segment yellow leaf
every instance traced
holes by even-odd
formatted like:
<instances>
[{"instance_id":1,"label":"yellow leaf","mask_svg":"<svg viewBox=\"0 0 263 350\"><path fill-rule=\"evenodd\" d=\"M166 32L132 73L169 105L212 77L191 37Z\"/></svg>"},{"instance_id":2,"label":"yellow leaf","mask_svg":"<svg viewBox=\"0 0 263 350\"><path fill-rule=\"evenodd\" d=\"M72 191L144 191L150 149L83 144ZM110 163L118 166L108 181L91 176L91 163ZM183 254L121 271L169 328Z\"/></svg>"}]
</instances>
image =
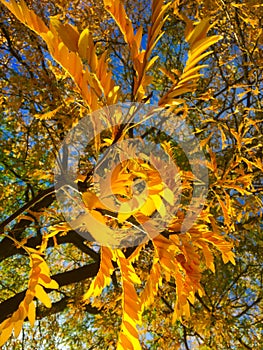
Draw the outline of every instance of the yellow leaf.
<instances>
[{"instance_id":1,"label":"yellow leaf","mask_svg":"<svg viewBox=\"0 0 263 350\"><path fill-rule=\"evenodd\" d=\"M154 202L152 198L152 196L149 196L146 201L144 205L141 207L139 211L143 214L147 216L151 216L156 209L155 203Z\"/></svg>"},{"instance_id":2,"label":"yellow leaf","mask_svg":"<svg viewBox=\"0 0 263 350\"><path fill-rule=\"evenodd\" d=\"M32 327L34 326L36 314L36 310L34 302L32 301L28 306L28 314L27 316L31 326Z\"/></svg>"},{"instance_id":3,"label":"yellow leaf","mask_svg":"<svg viewBox=\"0 0 263 350\"><path fill-rule=\"evenodd\" d=\"M78 43L78 48L80 57L87 60L93 72L95 72L96 69L98 65L98 59L96 53L96 51L92 36L89 31L87 27L80 35Z\"/></svg>"},{"instance_id":4,"label":"yellow leaf","mask_svg":"<svg viewBox=\"0 0 263 350\"><path fill-rule=\"evenodd\" d=\"M208 51L202 54L194 59L189 61L187 65L187 70L189 70L195 66L199 61L203 60L206 56L210 55L213 51L211 50L209 51Z\"/></svg>"},{"instance_id":5,"label":"yellow leaf","mask_svg":"<svg viewBox=\"0 0 263 350\"><path fill-rule=\"evenodd\" d=\"M0 346L3 346L9 338L11 335L13 328L13 324L11 323L10 325L2 330L0 334Z\"/></svg>"},{"instance_id":6,"label":"yellow leaf","mask_svg":"<svg viewBox=\"0 0 263 350\"><path fill-rule=\"evenodd\" d=\"M20 320L19 320L15 322L14 323L14 336L17 337L18 337L21 331L24 319Z\"/></svg>"},{"instance_id":7,"label":"yellow leaf","mask_svg":"<svg viewBox=\"0 0 263 350\"><path fill-rule=\"evenodd\" d=\"M226 225L230 225L231 221L230 220L228 209L225 204L217 194L218 201L222 209L223 214Z\"/></svg>"},{"instance_id":8,"label":"yellow leaf","mask_svg":"<svg viewBox=\"0 0 263 350\"><path fill-rule=\"evenodd\" d=\"M152 265L151 270L147 278L146 284L144 289L141 294L141 298L142 309L146 306L148 306L154 302L154 296L158 293L158 289L162 282L161 271L159 262L159 258L155 257Z\"/></svg>"},{"instance_id":9,"label":"yellow leaf","mask_svg":"<svg viewBox=\"0 0 263 350\"><path fill-rule=\"evenodd\" d=\"M14 312L11 318L11 321L15 323L16 322L22 319L23 320L24 313L24 309L21 305L21 303L19 307L15 312Z\"/></svg>"},{"instance_id":10,"label":"yellow leaf","mask_svg":"<svg viewBox=\"0 0 263 350\"><path fill-rule=\"evenodd\" d=\"M48 308L52 307L51 306L51 302L49 297L45 291L44 290L42 286L38 285L36 285L35 290L35 296Z\"/></svg>"},{"instance_id":11,"label":"yellow leaf","mask_svg":"<svg viewBox=\"0 0 263 350\"><path fill-rule=\"evenodd\" d=\"M59 107L52 111L47 112L43 114L35 114L34 117L41 120L47 120L52 119L61 108L63 106L59 106Z\"/></svg>"},{"instance_id":12,"label":"yellow leaf","mask_svg":"<svg viewBox=\"0 0 263 350\"><path fill-rule=\"evenodd\" d=\"M155 194L157 195L152 195L151 197L154 203L154 205L156 209L159 213L162 216L160 217L165 217L166 213L166 208L159 194Z\"/></svg>"},{"instance_id":13,"label":"yellow leaf","mask_svg":"<svg viewBox=\"0 0 263 350\"><path fill-rule=\"evenodd\" d=\"M215 266L213 260L214 262L213 256L211 252L207 246L206 245L202 245L202 250L204 254L206 262L206 266L214 273L215 273Z\"/></svg>"},{"instance_id":14,"label":"yellow leaf","mask_svg":"<svg viewBox=\"0 0 263 350\"><path fill-rule=\"evenodd\" d=\"M140 26L136 33L134 37L134 41L135 41L137 47L137 51L140 48L142 37L143 32L143 28L144 27Z\"/></svg>"},{"instance_id":15,"label":"yellow leaf","mask_svg":"<svg viewBox=\"0 0 263 350\"><path fill-rule=\"evenodd\" d=\"M196 43L191 49L188 60L189 62L195 59L201 55L201 53L202 53L212 45L222 39L222 36L218 35L214 35L214 36L207 37ZM189 63L186 63L186 67L188 64Z\"/></svg>"},{"instance_id":16,"label":"yellow leaf","mask_svg":"<svg viewBox=\"0 0 263 350\"><path fill-rule=\"evenodd\" d=\"M227 251L229 252L222 252L222 258L224 263L228 263L229 261L234 265L236 265L235 259L234 258L235 256L233 252L231 251Z\"/></svg>"},{"instance_id":17,"label":"yellow leaf","mask_svg":"<svg viewBox=\"0 0 263 350\"><path fill-rule=\"evenodd\" d=\"M78 48L79 34L76 28L69 24L62 24L59 19L57 19L55 15L54 17L50 17L50 22L53 27L56 30L64 44L67 46L70 51L77 52Z\"/></svg>"},{"instance_id":18,"label":"yellow leaf","mask_svg":"<svg viewBox=\"0 0 263 350\"><path fill-rule=\"evenodd\" d=\"M180 79L179 84L183 84L181 83L183 82L185 78L191 77L196 76L196 75L192 73L198 72L201 68L207 67L207 65L201 65L190 69L188 69L187 65L186 67L183 74L181 75ZM201 75L197 73L197 77Z\"/></svg>"},{"instance_id":19,"label":"yellow leaf","mask_svg":"<svg viewBox=\"0 0 263 350\"><path fill-rule=\"evenodd\" d=\"M160 192L160 195L171 205L175 204L174 203L175 197L174 199L174 194L172 190L169 189L171 188L166 187L168 188L166 188Z\"/></svg>"},{"instance_id":20,"label":"yellow leaf","mask_svg":"<svg viewBox=\"0 0 263 350\"><path fill-rule=\"evenodd\" d=\"M125 321L123 321L123 327L124 325L123 330L125 335L126 334L130 337L131 334L135 339L138 339L138 332L136 328L132 326L129 322Z\"/></svg>"},{"instance_id":21,"label":"yellow leaf","mask_svg":"<svg viewBox=\"0 0 263 350\"><path fill-rule=\"evenodd\" d=\"M179 82L180 86L182 83L182 85L186 83L187 82L191 81L191 80L193 81L200 77L202 75L198 73L199 74L196 74L185 77L181 80Z\"/></svg>"},{"instance_id":22,"label":"yellow leaf","mask_svg":"<svg viewBox=\"0 0 263 350\"><path fill-rule=\"evenodd\" d=\"M125 334L121 333L119 339L118 343L117 344L117 349L115 350L129 350L127 349L133 350L134 348L133 344L132 343ZM140 349L139 347L138 350Z\"/></svg>"},{"instance_id":23,"label":"yellow leaf","mask_svg":"<svg viewBox=\"0 0 263 350\"><path fill-rule=\"evenodd\" d=\"M28 9L24 1L25 0L20 1L20 6L17 4L15 0L11 0L10 2L4 1L6 0L1 0L2 3L17 17L20 21L24 23L38 34L41 33L47 33L48 29L42 20L32 11Z\"/></svg>"},{"instance_id":24,"label":"yellow leaf","mask_svg":"<svg viewBox=\"0 0 263 350\"><path fill-rule=\"evenodd\" d=\"M196 27L194 27L190 34L186 37L187 42L191 45L199 40L203 39L210 27L210 18L205 18L201 20Z\"/></svg>"},{"instance_id":25,"label":"yellow leaf","mask_svg":"<svg viewBox=\"0 0 263 350\"><path fill-rule=\"evenodd\" d=\"M83 299L84 301L88 300L91 296L95 297L100 295L105 287L110 284L111 280L111 274L113 273L114 269L113 265L112 264L112 260L114 257L111 249L107 247L103 246L101 248L101 252L100 267L98 272L95 278L92 282L90 286L88 291L84 294Z\"/></svg>"},{"instance_id":26,"label":"yellow leaf","mask_svg":"<svg viewBox=\"0 0 263 350\"><path fill-rule=\"evenodd\" d=\"M59 287L58 283L54 280L53 280L48 276L44 274L40 274L39 277L39 284L40 284L46 288L55 289L59 288Z\"/></svg>"},{"instance_id":27,"label":"yellow leaf","mask_svg":"<svg viewBox=\"0 0 263 350\"><path fill-rule=\"evenodd\" d=\"M103 204L99 199L96 194L90 191L89 191L82 193L82 198L86 207L90 210L97 208L103 209L107 209L107 207L103 205Z\"/></svg>"}]
</instances>

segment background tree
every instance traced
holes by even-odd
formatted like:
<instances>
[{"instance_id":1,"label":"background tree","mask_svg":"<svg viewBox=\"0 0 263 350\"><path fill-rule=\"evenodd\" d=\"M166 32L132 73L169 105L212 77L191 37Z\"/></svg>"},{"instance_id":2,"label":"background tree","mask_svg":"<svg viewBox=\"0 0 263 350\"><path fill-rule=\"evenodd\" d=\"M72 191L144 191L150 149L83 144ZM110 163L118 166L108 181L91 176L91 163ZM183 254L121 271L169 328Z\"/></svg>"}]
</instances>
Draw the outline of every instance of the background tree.
<instances>
[{"instance_id":1,"label":"background tree","mask_svg":"<svg viewBox=\"0 0 263 350\"><path fill-rule=\"evenodd\" d=\"M245 349L259 348L262 341L262 205L262 6L259 1L186 1L164 4L160 1L124 2L124 8L119 1L92 2L80 1L28 1L17 7L15 1L3 2L1 6L1 171L1 203L2 215L0 251L1 261L1 342L4 348L45 348L92 349L138 348L137 336L143 349L224 349L228 348ZM197 222L187 234L176 234L181 212L156 239L136 249L112 250L108 248L98 249L66 225L55 197L53 182L53 170L59 145L72 126L89 113L106 105L129 100L152 102L183 115L200 141L208 160L209 186L206 204ZM191 195L191 181L187 176L177 143L169 143L165 136L152 131L149 137L166 145L181 168L181 175L185 182L184 195L186 199ZM87 174L93 167L87 160L103 152L103 146L90 147L84 170L85 181L79 181L79 192L86 194L91 190ZM135 33L142 31L142 41L132 35L132 27ZM202 63L209 66L202 68L203 77L196 77ZM78 45L80 32L85 38L85 44ZM231 241L235 252L235 265L225 262L233 261ZM201 56L212 46L214 51L209 55ZM195 71L189 71L196 54ZM108 135L113 143L118 133ZM163 32L155 46L150 44ZM207 37L209 22L214 24ZM159 59L146 66L157 54ZM92 292L96 294L95 302L91 303ZM10 336L13 329L18 338ZM182 74L190 80L184 83ZM137 329L140 317L142 322Z\"/></svg>"}]
</instances>

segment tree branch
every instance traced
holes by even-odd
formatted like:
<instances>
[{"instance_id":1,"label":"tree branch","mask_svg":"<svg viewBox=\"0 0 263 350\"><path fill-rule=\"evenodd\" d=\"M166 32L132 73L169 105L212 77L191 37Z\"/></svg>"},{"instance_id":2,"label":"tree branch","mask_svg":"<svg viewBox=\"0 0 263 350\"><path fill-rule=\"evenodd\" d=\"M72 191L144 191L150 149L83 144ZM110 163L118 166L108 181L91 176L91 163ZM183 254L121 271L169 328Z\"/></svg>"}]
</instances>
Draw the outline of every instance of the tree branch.
<instances>
[{"instance_id":1,"label":"tree branch","mask_svg":"<svg viewBox=\"0 0 263 350\"><path fill-rule=\"evenodd\" d=\"M99 254L92 249L84 243L86 240L73 230L68 232L64 235L56 235L56 244L72 243L76 247L86 254L90 256L94 261L99 261ZM25 255L25 249L16 247L13 241L9 240L8 239L9 244L5 243L4 248L0 242L0 262L7 258L17 254ZM41 244L42 240L42 236L35 236L37 237L32 237L27 240L26 246L31 248L35 248ZM54 247L54 239L49 239L47 247Z\"/></svg>"},{"instance_id":2,"label":"tree branch","mask_svg":"<svg viewBox=\"0 0 263 350\"><path fill-rule=\"evenodd\" d=\"M80 268L58 274L51 277L53 279L58 283L60 287L85 280L85 279L93 277L97 274L99 267L99 262L95 262ZM0 304L0 324L6 319L14 312L18 309L19 305L25 296L26 290L25 291L18 293L12 297L6 300ZM47 294L48 293L54 290L46 289Z\"/></svg>"},{"instance_id":3,"label":"tree branch","mask_svg":"<svg viewBox=\"0 0 263 350\"><path fill-rule=\"evenodd\" d=\"M4 233L4 229L8 224L14 220L25 211L30 208L34 212L39 212L41 209L49 207L54 200L55 195L54 186L42 191L34 198L27 203L10 216L0 224L0 234ZM0 261L1 261L8 257L13 255L16 248L14 244L8 237L4 237L0 243ZM25 219L22 219L14 225L12 229L12 234L15 239L20 240L21 236L25 229L31 225L33 221Z\"/></svg>"},{"instance_id":4,"label":"tree branch","mask_svg":"<svg viewBox=\"0 0 263 350\"><path fill-rule=\"evenodd\" d=\"M39 211L39 210L49 206L53 201L55 197L55 191L54 186L51 187L42 191L35 197L19 209L0 224L0 234L4 232L4 228L11 222L28 209L31 208L32 211ZM18 223L20 223L23 221L29 221L27 220L22 220Z\"/></svg>"},{"instance_id":5,"label":"tree branch","mask_svg":"<svg viewBox=\"0 0 263 350\"><path fill-rule=\"evenodd\" d=\"M51 308L46 308L42 306L38 307L36 310L36 317L37 319L41 319L47 316L53 315L61 312L68 307L68 306L72 301L73 300L69 297L65 297L63 298L57 302L53 303ZM101 312L101 310L97 308L92 306L91 304L87 304L83 306L84 310L90 314L97 314Z\"/></svg>"},{"instance_id":6,"label":"tree branch","mask_svg":"<svg viewBox=\"0 0 263 350\"><path fill-rule=\"evenodd\" d=\"M237 315L235 316L238 318L242 316L248 312L252 307L259 303L262 299L262 297L260 296L256 298L252 304L248 305L247 306L244 310Z\"/></svg>"}]
</instances>

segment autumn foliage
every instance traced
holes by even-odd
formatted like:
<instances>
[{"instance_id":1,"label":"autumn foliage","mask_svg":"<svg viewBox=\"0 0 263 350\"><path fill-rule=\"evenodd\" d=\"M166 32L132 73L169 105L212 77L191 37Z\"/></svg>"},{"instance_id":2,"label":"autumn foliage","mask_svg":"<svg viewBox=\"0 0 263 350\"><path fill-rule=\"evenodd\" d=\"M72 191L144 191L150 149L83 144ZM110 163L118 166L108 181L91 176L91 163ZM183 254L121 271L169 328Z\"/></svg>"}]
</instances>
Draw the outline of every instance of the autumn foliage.
<instances>
[{"instance_id":1,"label":"autumn foliage","mask_svg":"<svg viewBox=\"0 0 263 350\"><path fill-rule=\"evenodd\" d=\"M262 258L259 251L262 246L262 75L263 67L262 44L262 5L252 0L242 2L206 1L160 1L131 3L118 0L106 0L98 2L66 1L50 2L1 0L3 12L1 48L1 116L3 120L1 132L2 212L0 251L2 280L0 346L19 349L20 339L28 345L33 337L36 348L45 339L45 348L53 347L103 349L180 349L183 343L187 349L255 349L262 344L260 307L262 303ZM143 119L132 124L114 126L109 122L106 132L96 136L87 147L74 183L90 221L81 216L70 224L64 219L56 196L64 170L61 160L59 177L54 172L60 145L69 131L89 115L96 130L92 113L106 107L131 100L131 116L144 105L151 105ZM92 179L95 163L114 145L134 137L134 132L141 143L154 140L169 157L165 164L154 154L140 159L137 151L130 145L122 148L130 157L123 159L116 150L119 162L105 183L102 193L98 193ZM191 165L173 134L179 133L180 129L156 131L147 124L158 111L164 119L171 115L186 122L205 156L205 166L208 176L207 182L191 169ZM132 245L115 246L109 237L109 230L121 229L126 233L136 228L147 236ZM134 185L139 178L147 184L147 197L142 201L134 195ZM109 189L121 204L116 211L111 213L100 199L110 198ZM195 189L206 185L206 200L191 207ZM194 218L187 230L183 228L191 210ZM179 196L180 200L176 213L169 215ZM44 328L42 336L35 330L37 325ZM158 166L166 173L166 178L159 175ZM167 224L161 226L155 215ZM171 170L175 162L178 172Z\"/></svg>"}]
</instances>

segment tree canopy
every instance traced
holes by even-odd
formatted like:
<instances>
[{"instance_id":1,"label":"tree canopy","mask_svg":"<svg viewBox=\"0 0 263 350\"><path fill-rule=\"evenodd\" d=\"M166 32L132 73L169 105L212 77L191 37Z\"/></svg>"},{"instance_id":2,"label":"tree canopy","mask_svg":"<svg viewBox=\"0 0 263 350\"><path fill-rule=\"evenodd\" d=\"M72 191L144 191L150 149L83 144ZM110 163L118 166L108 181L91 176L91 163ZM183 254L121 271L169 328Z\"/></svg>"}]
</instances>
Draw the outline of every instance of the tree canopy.
<instances>
[{"instance_id":1,"label":"tree canopy","mask_svg":"<svg viewBox=\"0 0 263 350\"><path fill-rule=\"evenodd\" d=\"M262 342L262 236L263 66L262 4L259 0L137 1L106 0L102 1L62 0L57 1L17 0L1 0L0 45L1 128L0 169L1 184L0 265L1 276L0 325L0 345L4 349L204 349L259 349Z\"/></svg>"}]
</instances>

